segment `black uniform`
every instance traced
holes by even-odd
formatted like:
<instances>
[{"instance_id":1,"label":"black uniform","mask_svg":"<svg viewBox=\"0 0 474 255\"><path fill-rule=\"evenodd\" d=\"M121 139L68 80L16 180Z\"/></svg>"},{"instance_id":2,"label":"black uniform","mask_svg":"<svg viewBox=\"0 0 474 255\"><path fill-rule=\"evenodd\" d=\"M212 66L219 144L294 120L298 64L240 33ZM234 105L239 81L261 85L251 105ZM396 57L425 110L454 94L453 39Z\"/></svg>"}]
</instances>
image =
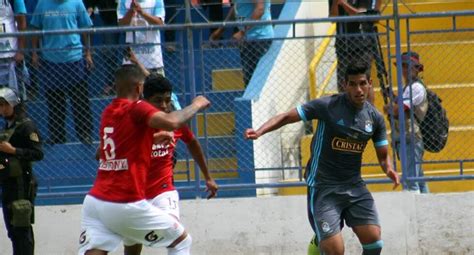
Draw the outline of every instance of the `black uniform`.
<instances>
[{"instance_id":1,"label":"black uniform","mask_svg":"<svg viewBox=\"0 0 474 255\"><path fill-rule=\"evenodd\" d=\"M378 48L378 37L373 34L377 31L373 21L367 22L360 22L337 22L337 35L335 45L338 62L337 72L338 90L343 92L344 75L348 65L352 62L356 60L365 62L370 67L373 59L375 59L378 74L385 75L385 68L383 65L383 60ZM367 10L367 14L378 14L378 10L375 10L377 0L348 0L349 4L356 8L363 8ZM338 7L339 16L350 16L342 7ZM329 0L329 9L331 6L334 0Z\"/></svg>"},{"instance_id":2,"label":"black uniform","mask_svg":"<svg viewBox=\"0 0 474 255\"><path fill-rule=\"evenodd\" d=\"M310 223L319 241L339 233L344 219L348 226L379 224L377 213L374 202L361 177L361 168L362 154L369 140L372 139L375 147L387 146L386 130L383 116L370 103L366 102L362 109L356 109L349 100L347 94L340 94L311 101L296 108L301 119L307 121L318 118L318 126L311 143L311 157L306 167L305 178L308 185L308 212Z\"/></svg>"},{"instance_id":3,"label":"black uniform","mask_svg":"<svg viewBox=\"0 0 474 255\"><path fill-rule=\"evenodd\" d=\"M105 26L116 26L118 25L117 10L117 1L113 0L83 0L84 4L86 8L86 9L91 8L98 7L100 16Z\"/></svg>"},{"instance_id":4,"label":"black uniform","mask_svg":"<svg viewBox=\"0 0 474 255\"><path fill-rule=\"evenodd\" d=\"M25 255L34 254L34 237L33 230L31 225L34 221L34 208L33 205L30 219L31 224L23 224L20 227L14 220L14 202L23 199L29 200L32 206L35 200L37 184L32 171L32 161L37 161L43 159L43 153L37 127L29 118L17 118L14 122L6 125L3 134L13 131L8 141L12 146L16 148L16 154L13 155L0 152L0 181L2 188L2 206L5 223L9 237L12 241L14 255ZM17 168L13 169L13 162L17 162Z\"/></svg>"}]
</instances>

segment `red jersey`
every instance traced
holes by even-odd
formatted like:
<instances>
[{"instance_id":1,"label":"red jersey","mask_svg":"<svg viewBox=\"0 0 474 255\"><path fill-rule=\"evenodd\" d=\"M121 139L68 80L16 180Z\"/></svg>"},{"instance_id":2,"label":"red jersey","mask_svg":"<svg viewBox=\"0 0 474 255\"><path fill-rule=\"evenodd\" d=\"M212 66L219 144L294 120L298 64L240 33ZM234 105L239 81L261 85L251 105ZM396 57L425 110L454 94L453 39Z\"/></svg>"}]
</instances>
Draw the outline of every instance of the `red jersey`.
<instances>
[{"instance_id":1,"label":"red jersey","mask_svg":"<svg viewBox=\"0 0 474 255\"><path fill-rule=\"evenodd\" d=\"M153 144L151 154L151 164L147 179L146 199L152 199L163 192L175 190L173 182L173 156L177 141L180 139L187 144L191 142L194 138L193 134L187 126L181 128L174 131L173 143L165 144Z\"/></svg>"},{"instance_id":2,"label":"red jersey","mask_svg":"<svg viewBox=\"0 0 474 255\"><path fill-rule=\"evenodd\" d=\"M145 199L145 193L146 177L150 164L150 156L154 129L149 127L148 123L151 116L158 111L155 107L141 100L135 102L121 98L113 100L105 109L102 114L100 126L100 164L95 182L89 194L99 199L106 201L124 203L137 201Z\"/></svg>"}]
</instances>

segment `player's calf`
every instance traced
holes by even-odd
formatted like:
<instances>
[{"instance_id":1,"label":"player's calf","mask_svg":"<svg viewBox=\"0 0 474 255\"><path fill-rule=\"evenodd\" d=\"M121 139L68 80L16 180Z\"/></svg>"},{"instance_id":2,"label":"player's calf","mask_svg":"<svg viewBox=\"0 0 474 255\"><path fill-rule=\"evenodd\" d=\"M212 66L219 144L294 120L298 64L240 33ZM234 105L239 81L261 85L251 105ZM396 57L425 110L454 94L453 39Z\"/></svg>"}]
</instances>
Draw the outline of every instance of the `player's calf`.
<instances>
[{"instance_id":1,"label":"player's calf","mask_svg":"<svg viewBox=\"0 0 474 255\"><path fill-rule=\"evenodd\" d=\"M168 255L189 255L190 253L191 248L192 240L191 236L185 232L169 246L168 247Z\"/></svg>"}]
</instances>

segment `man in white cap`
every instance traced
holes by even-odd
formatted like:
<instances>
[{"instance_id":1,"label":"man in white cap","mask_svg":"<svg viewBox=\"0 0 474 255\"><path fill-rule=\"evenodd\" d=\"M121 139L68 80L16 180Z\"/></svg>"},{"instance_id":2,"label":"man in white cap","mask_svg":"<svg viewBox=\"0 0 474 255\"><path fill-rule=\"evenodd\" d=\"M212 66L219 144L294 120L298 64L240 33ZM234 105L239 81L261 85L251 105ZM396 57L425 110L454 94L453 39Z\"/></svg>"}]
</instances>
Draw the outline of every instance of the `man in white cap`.
<instances>
[{"instance_id":1,"label":"man in white cap","mask_svg":"<svg viewBox=\"0 0 474 255\"><path fill-rule=\"evenodd\" d=\"M34 222L34 203L37 185L32 169L32 161L38 161L43 158L43 154L40 137L38 133L38 129L33 121L26 117L20 98L9 88L0 88L0 114L5 120L5 127L0 133L0 182L2 189L2 206L5 223L8 235L12 242L13 255L30 255L34 254L34 236L32 226Z\"/></svg>"},{"instance_id":2,"label":"man in white cap","mask_svg":"<svg viewBox=\"0 0 474 255\"><path fill-rule=\"evenodd\" d=\"M400 126L398 122L398 111L399 107L403 107L405 119L406 145L407 165L407 177L423 177L424 175L421 162L423 161L424 147L420 125L427 113L428 107L427 90L419 73L424 71L424 67L420 60L419 54L413 51L410 52L405 52L401 55L402 65L402 73L405 84L402 95L403 99L403 105L394 104L394 110L396 139L397 149L400 154L400 135L399 137ZM402 185L404 189L415 193L429 193L428 185L423 181L408 181ZM384 109L386 113L390 112L388 104Z\"/></svg>"}]
</instances>

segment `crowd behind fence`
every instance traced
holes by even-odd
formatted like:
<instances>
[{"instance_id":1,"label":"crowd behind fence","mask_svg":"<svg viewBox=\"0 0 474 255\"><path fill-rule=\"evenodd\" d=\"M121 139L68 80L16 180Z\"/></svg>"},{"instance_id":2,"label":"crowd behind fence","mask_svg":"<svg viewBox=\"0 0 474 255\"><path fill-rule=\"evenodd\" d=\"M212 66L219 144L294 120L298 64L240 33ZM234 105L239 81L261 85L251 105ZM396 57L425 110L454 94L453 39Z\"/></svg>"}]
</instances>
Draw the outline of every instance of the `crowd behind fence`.
<instances>
[{"instance_id":1,"label":"crowd behind fence","mask_svg":"<svg viewBox=\"0 0 474 255\"><path fill-rule=\"evenodd\" d=\"M474 26L464 25L474 18L474 11L438 14L315 19L307 20L284 20L203 24L140 26L131 27L89 28L55 31L42 30L8 34L0 34L0 38L22 36L26 41L24 65L16 66L24 76L19 81L20 92L25 91L24 98L28 113L38 124L45 150L45 158L33 166L40 185L40 197L51 198L84 195L93 182L98 164L94 157L99 141L98 128L101 111L114 98L113 73L122 63L139 60L147 69L164 74L172 83L180 105L188 105L195 95L204 95L212 101L212 108L194 118L191 126L204 149L212 174L217 178L222 190L229 196L254 195L256 188L292 187L304 185L303 172L309 152L303 147L314 130L314 123L292 125L270 135L266 139L253 142L243 140L242 135L245 128L258 126L270 116L321 96L337 93L342 59L339 41L343 41L344 54L360 54L359 59L367 59L367 51L373 56L372 72L375 105L381 112L385 104L392 105L398 99L389 95L401 94L401 65L394 67L395 59L402 61L402 51L418 52L424 65L423 83L440 96L448 113L450 128L447 146L439 153L426 153L422 162L414 162L423 167L428 174L403 180L428 180L473 179L474 153L470 146L474 124L474 77L472 72L474 45ZM178 162L175 173L178 187L190 196L198 196L202 190L197 167L185 149L185 144L179 144L177 154ZM329 22L352 21L357 20L379 20L378 30L368 32L369 38L331 33L324 35L313 35L294 32L321 26L329 27ZM234 27L247 24L272 25L275 31L275 38L237 41L224 38L218 41L209 41L209 29L223 26L229 34ZM363 158L363 173L369 183L382 183L390 181L381 177L376 158L367 144L368 151ZM68 34L80 39L80 34L90 35L83 48L45 48L45 36L57 40ZM448 17L453 20L450 25L437 28L435 23L429 29L414 29L409 25L433 17ZM396 119L391 115L386 122L393 146L401 146L406 152L401 161L407 161L414 148L405 149L406 143L395 142ZM159 41L139 42L137 38L158 36L165 31L174 31L176 40L172 42ZM105 45L102 40L111 33L120 37L118 43ZM243 56L254 63L254 71L243 71ZM79 60L64 61L73 51L79 51ZM40 48L31 47L33 38L43 38ZM150 50L162 56L162 64L156 62L159 56L144 57ZM393 20L405 22L398 29L398 34L393 31ZM350 45L369 45L373 48L355 49ZM402 134L399 140L409 139L410 134ZM264 52L263 57L251 57L258 52ZM85 49L90 50L92 63L88 58ZM396 169L405 173L399 162ZM393 158L401 156L392 149ZM242 47L247 47L247 51L242 56ZM416 121L413 115L406 120ZM382 91L388 96L384 101Z\"/></svg>"}]
</instances>

